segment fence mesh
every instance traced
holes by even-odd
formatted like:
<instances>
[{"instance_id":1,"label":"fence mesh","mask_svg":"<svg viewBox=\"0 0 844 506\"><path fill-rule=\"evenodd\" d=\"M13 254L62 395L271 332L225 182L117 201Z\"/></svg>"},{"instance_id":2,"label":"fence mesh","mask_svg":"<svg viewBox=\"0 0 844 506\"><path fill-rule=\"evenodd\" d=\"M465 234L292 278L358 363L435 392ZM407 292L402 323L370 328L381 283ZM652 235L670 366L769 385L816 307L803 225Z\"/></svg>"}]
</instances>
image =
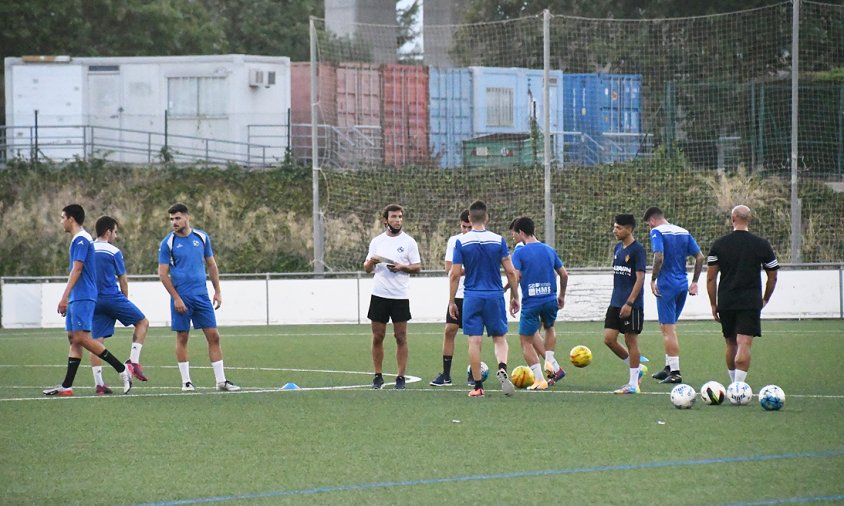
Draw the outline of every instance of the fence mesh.
<instances>
[{"instance_id":1,"label":"fence mesh","mask_svg":"<svg viewBox=\"0 0 844 506\"><path fill-rule=\"evenodd\" d=\"M321 169L321 207L325 222L325 263L330 270L359 269L371 237L380 232L379 209L393 201L407 206L406 230L418 240L426 269L440 266L446 238L457 231L457 214L474 199L486 200L491 210L490 229L501 233L515 216L528 215L544 228L544 112L549 109L551 196L556 237L544 239L556 246L569 267L609 266L614 214L629 212L639 217L653 204L662 208L670 221L690 229L705 252L714 239L729 231L729 209L739 203L749 205L756 215L752 229L770 239L782 262L795 258L790 249L792 2L715 16L649 20L610 20L551 15L548 24L550 60L547 84L543 72L543 16L469 25L425 26L422 59L399 52L396 26L354 25L349 33L335 33L321 20L315 20L318 78L318 164ZM844 245L844 194L840 193L844 161L844 6L801 2L798 158L802 262L841 261ZM310 64L293 64L293 140L295 155L310 159ZM647 245L643 229L636 234Z\"/></svg>"}]
</instances>

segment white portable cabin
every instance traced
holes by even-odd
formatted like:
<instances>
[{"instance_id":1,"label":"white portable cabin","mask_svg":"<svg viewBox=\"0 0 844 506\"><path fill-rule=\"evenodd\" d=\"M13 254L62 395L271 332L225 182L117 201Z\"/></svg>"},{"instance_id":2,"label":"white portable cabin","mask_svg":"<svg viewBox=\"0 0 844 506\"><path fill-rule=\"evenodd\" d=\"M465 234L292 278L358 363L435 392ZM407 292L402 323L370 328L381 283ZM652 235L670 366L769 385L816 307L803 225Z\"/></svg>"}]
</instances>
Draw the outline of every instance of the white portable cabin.
<instances>
[{"instance_id":1,"label":"white portable cabin","mask_svg":"<svg viewBox=\"0 0 844 506\"><path fill-rule=\"evenodd\" d=\"M10 57L5 59L6 114L8 155L29 158L37 112L39 149L49 158L63 160L92 154L116 161L146 163L153 152L156 157L164 143L166 110L167 146L178 160L204 159L260 162L262 156L268 162L282 158L287 145L286 129L290 99L290 58L246 55L212 55L204 56L130 57Z\"/></svg>"}]
</instances>

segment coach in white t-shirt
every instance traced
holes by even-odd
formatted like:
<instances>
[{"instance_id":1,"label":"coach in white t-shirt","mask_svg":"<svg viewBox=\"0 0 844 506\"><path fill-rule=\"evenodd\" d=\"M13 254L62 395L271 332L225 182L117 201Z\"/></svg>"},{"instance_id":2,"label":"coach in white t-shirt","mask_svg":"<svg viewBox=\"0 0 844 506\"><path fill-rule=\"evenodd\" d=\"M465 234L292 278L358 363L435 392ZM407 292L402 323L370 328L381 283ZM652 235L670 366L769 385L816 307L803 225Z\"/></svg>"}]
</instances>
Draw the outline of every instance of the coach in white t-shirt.
<instances>
[{"instance_id":1,"label":"coach in white t-shirt","mask_svg":"<svg viewBox=\"0 0 844 506\"><path fill-rule=\"evenodd\" d=\"M382 368L384 352L383 342L385 337L387 323L392 319L396 343L397 375L394 389L400 390L405 389L405 373L408 355L407 334L407 323L411 318L409 306L409 274L421 272L421 259L416 241L401 230L404 216L404 209L399 204L390 204L382 211L382 218L386 231L372 239L363 267L366 273L375 272L374 282L368 314L372 330L372 355L374 370L373 389L381 389L384 383Z\"/></svg>"}]
</instances>

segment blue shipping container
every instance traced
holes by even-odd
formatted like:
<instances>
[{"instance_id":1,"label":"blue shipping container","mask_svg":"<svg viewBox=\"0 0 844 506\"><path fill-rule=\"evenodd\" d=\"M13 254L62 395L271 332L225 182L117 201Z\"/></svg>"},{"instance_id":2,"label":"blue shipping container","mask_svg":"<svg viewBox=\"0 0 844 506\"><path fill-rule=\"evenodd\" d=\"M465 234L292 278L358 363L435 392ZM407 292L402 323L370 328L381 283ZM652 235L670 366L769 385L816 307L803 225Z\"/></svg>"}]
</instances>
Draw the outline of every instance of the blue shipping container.
<instances>
[{"instance_id":1,"label":"blue shipping container","mask_svg":"<svg viewBox=\"0 0 844 506\"><path fill-rule=\"evenodd\" d=\"M429 67L429 135L432 159L437 160L441 168L452 168L462 166L463 141L472 137L472 75L469 69L452 69Z\"/></svg>"}]
</instances>

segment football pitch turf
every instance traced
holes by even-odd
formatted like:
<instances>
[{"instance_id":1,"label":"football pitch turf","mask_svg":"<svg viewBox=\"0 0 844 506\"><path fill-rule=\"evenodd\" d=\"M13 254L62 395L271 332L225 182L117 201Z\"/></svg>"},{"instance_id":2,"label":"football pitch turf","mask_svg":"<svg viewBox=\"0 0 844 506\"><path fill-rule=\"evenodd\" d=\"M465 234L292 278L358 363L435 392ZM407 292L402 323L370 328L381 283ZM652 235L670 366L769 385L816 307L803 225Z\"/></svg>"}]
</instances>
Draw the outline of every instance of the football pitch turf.
<instances>
[{"instance_id":1,"label":"football pitch turf","mask_svg":"<svg viewBox=\"0 0 844 506\"><path fill-rule=\"evenodd\" d=\"M467 398L465 338L458 334L453 371L454 386L437 388L427 385L441 369L442 324L409 324L408 390L393 390L395 343L389 335L385 342L385 389L372 391L369 325L230 327L221 329L228 378L244 388L238 393L216 392L202 333L192 332L190 347L194 393L181 393L174 355L175 338L167 328L151 329L141 356L147 383L136 382L131 394L96 397L86 357L77 375L73 398L45 398L40 390L63 379L67 346L62 329L0 330L0 504L545 504L842 504L844 495L844 323L840 320L763 322L764 337L756 339L748 382L756 393L766 384L779 384L788 396L781 412L762 411L755 397L749 406L705 406L699 399L691 410L676 410L668 400L671 387L643 377L641 396L616 396L609 392L627 382L627 367L602 344L601 323L558 323L557 354L569 375L547 392L520 391L506 399L492 375L484 399ZM722 340L715 322L681 322L679 326L683 380L697 389L707 380L728 384ZM656 322L647 322L639 343L653 373L663 365L662 343ZM594 357L592 365L579 370L567 363L568 350L577 343L591 347ZM106 344L119 358L127 358L131 333L123 328ZM524 364L515 325L511 325L509 369ZM485 339L482 359L494 369L493 344ZM117 374L108 369L105 382L118 388ZM300 390L280 390L285 383L299 384Z\"/></svg>"}]
</instances>

